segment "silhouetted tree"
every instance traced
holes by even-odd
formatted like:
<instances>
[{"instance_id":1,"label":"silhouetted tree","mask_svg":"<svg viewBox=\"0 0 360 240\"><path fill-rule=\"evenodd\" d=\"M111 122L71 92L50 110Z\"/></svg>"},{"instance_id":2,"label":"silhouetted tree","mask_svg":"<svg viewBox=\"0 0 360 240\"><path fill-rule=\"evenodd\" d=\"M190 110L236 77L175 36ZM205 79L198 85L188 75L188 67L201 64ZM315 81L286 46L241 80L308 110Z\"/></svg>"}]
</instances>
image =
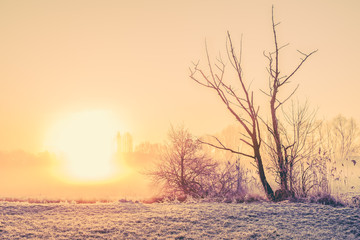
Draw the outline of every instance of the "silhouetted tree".
<instances>
[{"instance_id":1,"label":"silhouetted tree","mask_svg":"<svg viewBox=\"0 0 360 240\"><path fill-rule=\"evenodd\" d=\"M227 34L227 56L235 72L239 84L236 88L225 82L224 76L226 64L221 57L217 58L215 63L211 62L206 44L205 43L208 69L206 72L199 66L199 62L194 64L193 68L190 68L190 77L196 82L202 86L214 90L227 109L235 118L246 132L241 138L241 141L252 148L251 154L235 150L224 145L218 138L214 137L216 143L202 142L205 144L253 159L257 167L260 179L268 199L275 200L275 195L266 178L261 151L262 137L261 138L260 127L259 106L255 105L253 92L249 90L249 88L243 76L243 72L241 64L241 47L239 56L236 54L231 37L229 31ZM279 99L279 92L285 84L289 83L290 80L308 58L317 51L306 54L299 51L303 56L300 62L288 76L280 75L279 63L280 61L279 52L284 46L278 46L276 27L279 23L275 23L274 19L273 8L272 11L272 26L275 50L265 55L269 62L268 73L269 71L269 91L265 94L270 97L270 101L271 125L264 122L274 139L276 155L279 168L280 184L282 191L288 191L287 176L285 163L284 150L282 146L282 140L280 136L279 123L277 112L278 108L292 96L296 89L286 98L282 100Z\"/></svg>"},{"instance_id":2,"label":"silhouetted tree","mask_svg":"<svg viewBox=\"0 0 360 240\"><path fill-rule=\"evenodd\" d=\"M201 197L205 196L209 186L210 177L215 171L217 164L204 154L201 149L201 144L190 134L188 130L183 127L179 127L177 128L171 127L168 137L169 140L161 154L160 160L156 165L154 169L147 174L152 177L153 181L161 185L165 188L165 191L178 195L184 194L193 196L194 197Z\"/></svg>"}]
</instances>

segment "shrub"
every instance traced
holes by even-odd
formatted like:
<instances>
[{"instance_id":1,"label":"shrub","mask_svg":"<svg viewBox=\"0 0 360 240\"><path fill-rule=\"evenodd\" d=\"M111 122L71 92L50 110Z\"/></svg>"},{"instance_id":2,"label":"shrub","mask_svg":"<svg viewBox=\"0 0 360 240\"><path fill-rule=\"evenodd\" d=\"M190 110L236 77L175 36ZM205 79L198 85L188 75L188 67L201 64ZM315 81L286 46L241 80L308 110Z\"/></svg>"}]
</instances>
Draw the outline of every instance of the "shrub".
<instances>
[{"instance_id":1,"label":"shrub","mask_svg":"<svg viewBox=\"0 0 360 240\"><path fill-rule=\"evenodd\" d=\"M329 205L335 207L342 207L346 205L340 201L333 196L329 194L319 194L319 195L311 197L310 200L311 203L317 203L325 205Z\"/></svg>"}]
</instances>

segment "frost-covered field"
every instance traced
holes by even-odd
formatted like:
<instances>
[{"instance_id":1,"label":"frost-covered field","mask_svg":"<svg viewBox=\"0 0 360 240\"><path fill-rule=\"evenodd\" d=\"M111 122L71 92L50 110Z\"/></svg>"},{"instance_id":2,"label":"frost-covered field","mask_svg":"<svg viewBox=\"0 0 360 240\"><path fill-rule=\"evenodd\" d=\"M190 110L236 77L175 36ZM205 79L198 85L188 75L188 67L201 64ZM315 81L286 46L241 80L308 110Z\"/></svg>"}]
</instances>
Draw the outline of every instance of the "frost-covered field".
<instances>
[{"instance_id":1,"label":"frost-covered field","mask_svg":"<svg viewBox=\"0 0 360 240\"><path fill-rule=\"evenodd\" d=\"M215 203L159 203L154 204L126 203L80 204L59 203L53 204L39 204L4 202L0 202L0 239L25 239L29 238L40 239L188 239L360 239L360 209L344 207L338 208L323 205L298 203L247 203L237 204Z\"/></svg>"}]
</instances>

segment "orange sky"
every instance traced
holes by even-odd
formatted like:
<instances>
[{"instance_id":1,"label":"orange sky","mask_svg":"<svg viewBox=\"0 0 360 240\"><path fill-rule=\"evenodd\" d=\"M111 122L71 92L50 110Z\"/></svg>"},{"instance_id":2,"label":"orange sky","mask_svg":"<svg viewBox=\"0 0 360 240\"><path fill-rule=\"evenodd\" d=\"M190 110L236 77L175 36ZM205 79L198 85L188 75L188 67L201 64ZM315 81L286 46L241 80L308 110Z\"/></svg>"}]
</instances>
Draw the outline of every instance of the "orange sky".
<instances>
[{"instance_id":1,"label":"orange sky","mask_svg":"<svg viewBox=\"0 0 360 240\"><path fill-rule=\"evenodd\" d=\"M271 50L272 45L271 24L271 1L207 1L203 0L161 1L90 1L46 1L11 1L0 0L0 151L19 149L31 152L44 151L44 139L48 130L58 119L79 111L98 109L110 111L117 116L120 131L131 131L136 143L147 140L160 143L165 137L170 124L184 123L195 134L214 133L234 122L214 94L195 84L188 76L188 68L193 60L204 59L204 41L206 37L211 55L225 51L226 30L230 30L236 43L243 33L243 58L245 75L256 91L267 83L265 68L266 60L262 54L263 50ZM306 52L316 49L320 49L305 65L294 79L294 84L301 83L297 95L299 99L308 98L313 107L319 107L319 117L332 117L340 113L360 119L359 75L360 37L360 2L356 0L348 1L274 1L276 18L283 23L278 28L279 42L290 43L282 62L285 70L297 62L296 48Z\"/></svg>"}]
</instances>

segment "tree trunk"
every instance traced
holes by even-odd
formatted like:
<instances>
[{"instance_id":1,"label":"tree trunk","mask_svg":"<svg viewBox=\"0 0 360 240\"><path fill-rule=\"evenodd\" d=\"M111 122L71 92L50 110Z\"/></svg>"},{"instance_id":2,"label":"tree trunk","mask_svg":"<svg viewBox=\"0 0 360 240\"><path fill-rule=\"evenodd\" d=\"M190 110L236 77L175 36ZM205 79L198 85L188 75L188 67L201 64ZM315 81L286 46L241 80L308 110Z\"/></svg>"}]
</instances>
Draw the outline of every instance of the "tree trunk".
<instances>
[{"instance_id":1,"label":"tree trunk","mask_svg":"<svg viewBox=\"0 0 360 240\"><path fill-rule=\"evenodd\" d=\"M283 155L281 143L279 130L278 125L278 119L276 115L276 109L275 104L277 89L277 80L275 80L274 85L274 93L270 102L271 113L272 119L273 135L276 147L276 151L278 159L278 164L280 180L280 184L281 190L288 190L287 173L287 171Z\"/></svg>"},{"instance_id":2,"label":"tree trunk","mask_svg":"<svg viewBox=\"0 0 360 240\"><path fill-rule=\"evenodd\" d=\"M275 201L275 196L273 191L271 187L267 181L265 174L261 156L260 154L260 150L258 146L254 146L254 151L255 159L256 161L258 166L259 176L265 192L269 200L274 201Z\"/></svg>"},{"instance_id":3,"label":"tree trunk","mask_svg":"<svg viewBox=\"0 0 360 240\"><path fill-rule=\"evenodd\" d=\"M187 187L185 183L184 174L184 161L183 157L181 157L180 168L181 168L180 171L181 171L180 174L181 188L182 188L184 193L187 194L188 192Z\"/></svg>"},{"instance_id":4,"label":"tree trunk","mask_svg":"<svg viewBox=\"0 0 360 240\"><path fill-rule=\"evenodd\" d=\"M293 158L291 158L289 166L289 183L290 191L293 192L294 192L294 188L293 183L294 185L293 166L294 168Z\"/></svg>"}]
</instances>

